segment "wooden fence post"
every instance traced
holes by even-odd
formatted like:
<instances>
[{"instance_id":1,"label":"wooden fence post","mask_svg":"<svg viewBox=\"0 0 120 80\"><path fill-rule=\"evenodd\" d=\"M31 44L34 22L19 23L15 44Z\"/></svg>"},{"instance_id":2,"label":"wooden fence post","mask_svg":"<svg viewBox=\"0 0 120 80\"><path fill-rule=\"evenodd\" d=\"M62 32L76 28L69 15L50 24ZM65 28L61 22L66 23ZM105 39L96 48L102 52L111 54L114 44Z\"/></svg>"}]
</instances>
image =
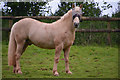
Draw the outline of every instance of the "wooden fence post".
<instances>
[{"instance_id":1,"label":"wooden fence post","mask_svg":"<svg viewBox=\"0 0 120 80\"><path fill-rule=\"evenodd\" d=\"M109 31L107 35L108 45L111 45L111 40L110 33ZM107 24L107 29L110 30L110 21L108 21Z\"/></svg>"},{"instance_id":2,"label":"wooden fence post","mask_svg":"<svg viewBox=\"0 0 120 80\"><path fill-rule=\"evenodd\" d=\"M9 29L12 28L13 22L13 20L9 20ZM10 32L7 34L10 35Z\"/></svg>"},{"instance_id":3,"label":"wooden fence post","mask_svg":"<svg viewBox=\"0 0 120 80\"><path fill-rule=\"evenodd\" d=\"M9 28L11 28L13 24L13 20L9 20Z\"/></svg>"}]
</instances>

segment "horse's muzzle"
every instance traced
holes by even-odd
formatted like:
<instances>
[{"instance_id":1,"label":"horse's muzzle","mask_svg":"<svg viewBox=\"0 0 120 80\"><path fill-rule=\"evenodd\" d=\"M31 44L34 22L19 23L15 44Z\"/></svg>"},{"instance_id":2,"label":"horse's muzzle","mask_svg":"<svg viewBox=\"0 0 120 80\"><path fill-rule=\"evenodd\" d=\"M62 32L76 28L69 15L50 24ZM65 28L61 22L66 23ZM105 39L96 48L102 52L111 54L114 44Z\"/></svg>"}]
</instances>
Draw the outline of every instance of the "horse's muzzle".
<instances>
[{"instance_id":1,"label":"horse's muzzle","mask_svg":"<svg viewBox=\"0 0 120 80\"><path fill-rule=\"evenodd\" d=\"M79 27L79 23L74 23L75 28L78 28Z\"/></svg>"}]
</instances>

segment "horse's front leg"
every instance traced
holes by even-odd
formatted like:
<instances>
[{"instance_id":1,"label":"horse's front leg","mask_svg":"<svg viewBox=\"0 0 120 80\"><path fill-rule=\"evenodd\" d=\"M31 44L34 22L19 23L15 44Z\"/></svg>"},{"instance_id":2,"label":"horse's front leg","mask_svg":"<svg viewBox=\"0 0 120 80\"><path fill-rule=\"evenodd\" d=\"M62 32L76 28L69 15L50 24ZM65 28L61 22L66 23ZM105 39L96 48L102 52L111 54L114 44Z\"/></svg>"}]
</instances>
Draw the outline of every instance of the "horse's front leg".
<instances>
[{"instance_id":1,"label":"horse's front leg","mask_svg":"<svg viewBox=\"0 0 120 80\"><path fill-rule=\"evenodd\" d=\"M65 65L65 69L66 73L71 74L72 74L72 73L69 68L69 58L70 46L69 47L63 50L64 51L64 55Z\"/></svg>"},{"instance_id":2,"label":"horse's front leg","mask_svg":"<svg viewBox=\"0 0 120 80\"><path fill-rule=\"evenodd\" d=\"M61 45L56 46L55 51L54 66L53 69L53 75L55 76L59 76L59 73L57 71L57 65L59 61L59 56L60 58L61 51L63 47L62 43Z\"/></svg>"}]
</instances>

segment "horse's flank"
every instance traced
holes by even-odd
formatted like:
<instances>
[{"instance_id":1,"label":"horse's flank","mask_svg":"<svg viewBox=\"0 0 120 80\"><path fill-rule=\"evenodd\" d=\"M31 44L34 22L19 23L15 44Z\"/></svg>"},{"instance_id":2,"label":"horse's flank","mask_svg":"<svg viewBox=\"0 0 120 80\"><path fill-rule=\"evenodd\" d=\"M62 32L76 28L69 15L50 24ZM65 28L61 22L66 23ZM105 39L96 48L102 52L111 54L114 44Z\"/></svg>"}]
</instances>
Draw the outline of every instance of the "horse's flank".
<instances>
[{"instance_id":1,"label":"horse's flank","mask_svg":"<svg viewBox=\"0 0 120 80\"><path fill-rule=\"evenodd\" d=\"M23 19L15 23L12 28L12 31L16 37L17 38L21 40L28 40L33 44L41 48L50 49L55 49L55 45L56 46L61 43L65 44L64 45L63 48L66 48L68 46L72 45L72 44L74 40L75 33L74 32L74 27L72 25L72 10L69 10L62 18L55 22L51 23L45 23L38 21L34 19L28 18Z\"/></svg>"}]
</instances>

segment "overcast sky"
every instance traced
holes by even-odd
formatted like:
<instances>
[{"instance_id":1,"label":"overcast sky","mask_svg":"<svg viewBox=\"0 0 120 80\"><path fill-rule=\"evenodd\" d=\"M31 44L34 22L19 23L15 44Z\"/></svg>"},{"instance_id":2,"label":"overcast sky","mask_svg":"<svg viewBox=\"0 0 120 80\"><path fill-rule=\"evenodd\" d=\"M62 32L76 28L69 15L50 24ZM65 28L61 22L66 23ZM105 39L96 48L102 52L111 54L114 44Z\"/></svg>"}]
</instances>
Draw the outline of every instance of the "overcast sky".
<instances>
[{"instance_id":1,"label":"overcast sky","mask_svg":"<svg viewBox=\"0 0 120 80\"><path fill-rule=\"evenodd\" d=\"M101 6L105 5L103 3L103 1L105 1L111 4L112 6L112 8L105 10L102 12L101 17L102 15L106 15L109 14L107 15L112 16L112 13L115 13L118 8L118 4L117 4L120 0L94 0L95 2L99 2L99 6L101 10L102 10ZM51 7L52 12L54 13L58 8L58 4L60 4L60 0L54 0L50 2L49 3L49 4ZM0 5L0 10L1 8L4 4L3 3ZM91 0L87 0L85 1L89 1Z\"/></svg>"},{"instance_id":2,"label":"overcast sky","mask_svg":"<svg viewBox=\"0 0 120 80\"><path fill-rule=\"evenodd\" d=\"M102 9L101 6L105 5L103 4L103 1L105 1L109 3L112 5L112 8L103 11L101 15L101 17L102 15L107 15L108 14L109 16L112 16L112 13L115 13L118 8L118 4L117 4L120 0L94 0L95 2L99 2L99 6L102 11ZM55 10L57 10L58 9L58 4L60 4L60 0L53 0L53 1L49 2L50 7L51 6L51 9L54 14ZM88 0L85 0L88 1ZM90 1L90 0L89 1Z\"/></svg>"},{"instance_id":3,"label":"overcast sky","mask_svg":"<svg viewBox=\"0 0 120 80\"><path fill-rule=\"evenodd\" d=\"M102 15L106 15L109 14L107 15L112 16L112 13L115 13L118 9L118 3L120 0L103 0L105 1L111 4L112 6L112 8L105 10L102 12ZM102 1L102 0L94 0L98 2L99 2L99 3L100 8L103 4L104 5Z\"/></svg>"}]
</instances>

